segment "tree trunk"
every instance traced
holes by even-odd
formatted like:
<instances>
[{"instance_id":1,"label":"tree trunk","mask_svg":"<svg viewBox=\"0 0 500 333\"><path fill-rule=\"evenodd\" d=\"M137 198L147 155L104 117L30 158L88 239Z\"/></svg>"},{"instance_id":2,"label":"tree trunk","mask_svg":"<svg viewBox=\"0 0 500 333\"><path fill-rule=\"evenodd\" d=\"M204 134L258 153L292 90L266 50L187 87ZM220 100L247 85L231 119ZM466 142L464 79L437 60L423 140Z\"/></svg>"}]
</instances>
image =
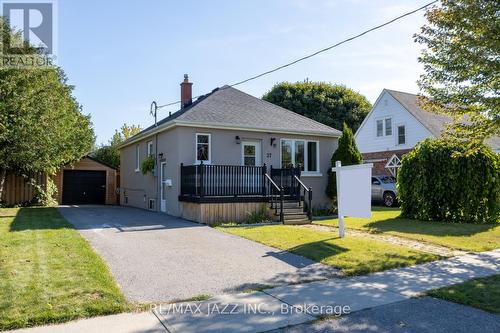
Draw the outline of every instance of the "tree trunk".
<instances>
[{"instance_id":1,"label":"tree trunk","mask_svg":"<svg viewBox=\"0 0 500 333\"><path fill-rule=\"evenodd\" d=\"M6 178L6 169L0 169L0 202L2 202L3 195L5 182Z\"/></svg>"}]
</instances>

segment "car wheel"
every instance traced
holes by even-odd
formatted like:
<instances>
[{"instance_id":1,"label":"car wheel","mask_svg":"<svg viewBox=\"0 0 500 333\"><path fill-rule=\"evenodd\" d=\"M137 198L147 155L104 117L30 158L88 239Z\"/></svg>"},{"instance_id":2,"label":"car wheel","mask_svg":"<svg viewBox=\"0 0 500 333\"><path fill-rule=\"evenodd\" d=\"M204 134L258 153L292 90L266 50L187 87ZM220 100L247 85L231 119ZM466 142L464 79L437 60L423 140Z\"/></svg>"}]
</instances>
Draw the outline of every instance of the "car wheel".
<instances>
[{"instance_id":1,"label":"car wheel","mask_svg":"<svg viewBox=\"0 0 500 333\"><path fill-rule=\"evenodd\" d=\"M384 205L388 207L392 207L395 205L396 199L395 195L391 192L385 192L383 196Z\"/></svg>"}]
</instances>

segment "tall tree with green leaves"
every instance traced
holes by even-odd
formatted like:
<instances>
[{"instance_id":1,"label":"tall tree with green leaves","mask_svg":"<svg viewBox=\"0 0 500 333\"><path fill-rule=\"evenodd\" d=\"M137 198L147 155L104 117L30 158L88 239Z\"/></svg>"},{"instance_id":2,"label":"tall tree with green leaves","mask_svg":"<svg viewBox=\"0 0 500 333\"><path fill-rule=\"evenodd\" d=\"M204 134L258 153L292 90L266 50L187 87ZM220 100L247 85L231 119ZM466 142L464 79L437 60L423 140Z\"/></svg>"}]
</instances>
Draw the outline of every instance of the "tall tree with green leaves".
<instances>
[{"instance_id":1,"label":"tall tree with green leaves","mask_svg":"<svg viewBox=\"0 0 500 333\"><path fill-rule=\"evenodd\" d=\"M448 114L454 117L455 121L448 132L450 138L468 139L472 142L480 142L493 135L500 135L500 40L500 2L492 0L442 0L440 4L429 8L426 13L428 23L422 27L420 34L415 35L415 41L426 46L419 60L424 66L425 73L420 77L419 86L428 98L422 100L423 106L431 111Z\"/></svg>"},{"instance_id":2,"label":"tall tree with green leaves","mask_svg":"<svg viewBox=\"0 0 500 333\"><path fill-rule=\"evenodd\" d=\"M72 95L73 87L67 83L67 79L62 69L53 66L41 68L22 68L0 67L0 198L2 197L6 176L9 172L29 176L41 172L51 174L65 164L79 159L90 151L93 145L94 137L90 116L81 114L81 107ZM8 25L1 21L3 40L20 37L10 31ZM38 56L37 50L25 44L24 52L32 57Z\"/></svg>"},{"instance_id":3,"label":"tall tree with green leaves","mask_svg":"<svg viewBox=\"0 0 500 333\"><path fill-rule=\"evenodd\" d=\"M359 164L363 163L362 155L359 151L356 144L353 133L346 123L344 123L342 135L339 139L338 148L333 154L331 158L331 167L336 167L335 166L336 161L340 161L343 166ZM334 204L336 201L337 190L336 185L336 177L335 173L331 171L330 167L328 170L328 183L326 189L326 193L328 197L334 200Z\"/></svg>"},{"instance_id":4,"label":"tall tree with green leaves","mask_svg":"<svg viewBox=\"0 0 500 333\"><path fill-rule=\"evenodd\" d=\"M262 98L267 101L339 130L342 128L343 123L347 123L349 127L356 131L372 106L366 97L342 85L333 85L328 83L318 82L311 82L307 81L292 83L286 82L278 83L269 91Z\"/></svg>"},{"instance_id":5,"label":"tall tree with green leaves","mask_svg":"<svg viewBox=\"0 0 500 333\"><path fill-rule=\"evenodd\" d=\"M103 145L97 149L91 154L93 158L100 161L117 168L120 166L120 155L118 147L121 143L133 136L137 134L143 129L138 125L127 125L125 122L119 130L115 130L114 134L107 145Z\"/></svg>"}]
</instances>

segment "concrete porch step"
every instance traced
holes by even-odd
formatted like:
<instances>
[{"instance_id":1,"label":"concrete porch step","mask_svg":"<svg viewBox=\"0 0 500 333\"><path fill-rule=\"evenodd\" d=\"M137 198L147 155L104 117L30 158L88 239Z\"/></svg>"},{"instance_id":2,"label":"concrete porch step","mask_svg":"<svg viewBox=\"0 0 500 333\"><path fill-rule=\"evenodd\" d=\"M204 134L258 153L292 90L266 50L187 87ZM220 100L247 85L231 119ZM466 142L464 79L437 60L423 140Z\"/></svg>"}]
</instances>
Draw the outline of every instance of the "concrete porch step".
<instances>
[{"instance_id":1,"label":"concrete porch step","mask_svg":"<svg viewBox=\"0 0 500 333\"><path fill-rule=\"evenodd\" d=\"M307 217L303 218L292 218L292 219L285 217L284 222L283 224L288 225L299 225L310 224L311 222Z\"/></svg>"}]
</instances>

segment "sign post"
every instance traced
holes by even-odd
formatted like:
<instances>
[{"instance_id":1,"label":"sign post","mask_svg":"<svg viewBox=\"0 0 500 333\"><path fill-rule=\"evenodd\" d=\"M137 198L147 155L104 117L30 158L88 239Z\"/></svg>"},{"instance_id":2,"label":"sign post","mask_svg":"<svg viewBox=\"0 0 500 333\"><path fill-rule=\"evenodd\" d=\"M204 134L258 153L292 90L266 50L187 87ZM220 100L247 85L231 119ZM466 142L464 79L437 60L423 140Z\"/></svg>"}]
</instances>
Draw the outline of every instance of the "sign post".
<instances>
[{"instance_id":1,"label":"sign post","mask_svg":"<svg viewBox=\"0 0 500 333\"><path fill-rule=\"evenodd\" d=\"M336 160L335 168L331 168L334 173L336 171L338 216L339 224L339 237L345 238L345 216L367 218L371 218L371 171L374 164L365 164L346 166L342 167L341 162Z\"/></svg>"}]
</instances>

